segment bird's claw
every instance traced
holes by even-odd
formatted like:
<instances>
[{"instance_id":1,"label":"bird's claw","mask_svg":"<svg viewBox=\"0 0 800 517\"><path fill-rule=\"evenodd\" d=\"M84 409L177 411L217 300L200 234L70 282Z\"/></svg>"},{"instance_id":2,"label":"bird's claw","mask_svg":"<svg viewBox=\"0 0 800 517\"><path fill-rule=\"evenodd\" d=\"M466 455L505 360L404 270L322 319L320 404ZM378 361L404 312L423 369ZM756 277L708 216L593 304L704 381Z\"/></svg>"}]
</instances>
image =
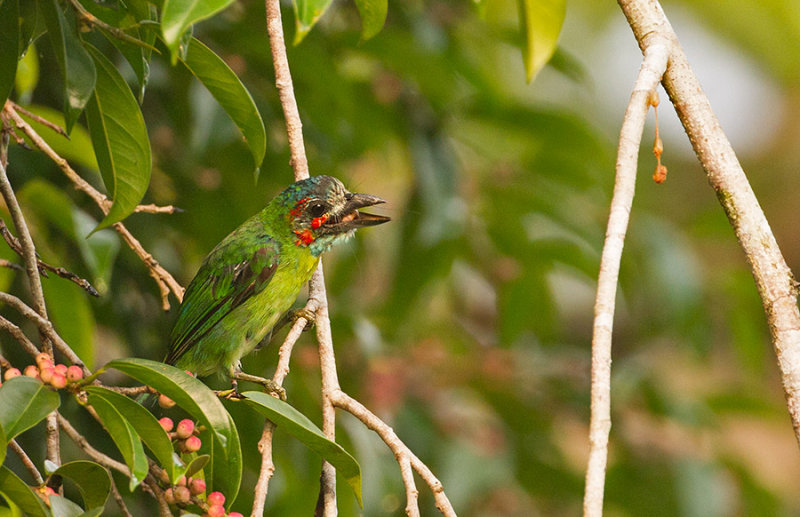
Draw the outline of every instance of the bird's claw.
<instances>
[{"instance_id":1,"label":"bird's claw","mask_svg":"<svg viewBox=\"0 0 800 517\"><path fill-rule=\"evenodd\" d=\"M227 400L237 399L241 399L245 398L238 392L236 388L231 388L226 390L214 390L214 392L218 397L223 398Z\"/></svg>"},{"instance_id":2,"label":"bird's claw","mask_svg":"<svg viewBox=\"0 0 800 517\"><path fill-rule=\"evenodd\" d=\"M263 384L265 391L277 397L281 400L285 402L287 398L286 390L280 385L276 382L270 379L265 379L267 380Z\"/></svg>"},{"instance_id":3,"label":"bird's claw","mask_svg":"<svg viewBox=\"0 0 800 517\"><path fill-rule=\"evenodd\" d=\"M316 316L316 312L304 307L299 309L295 309L290 312L290 319L293 325L297 322L298 319L303 318L307 321L307 324L303 330L305 331L311 328L311 327L315 322Z\"/></svg>"}]
</instances>

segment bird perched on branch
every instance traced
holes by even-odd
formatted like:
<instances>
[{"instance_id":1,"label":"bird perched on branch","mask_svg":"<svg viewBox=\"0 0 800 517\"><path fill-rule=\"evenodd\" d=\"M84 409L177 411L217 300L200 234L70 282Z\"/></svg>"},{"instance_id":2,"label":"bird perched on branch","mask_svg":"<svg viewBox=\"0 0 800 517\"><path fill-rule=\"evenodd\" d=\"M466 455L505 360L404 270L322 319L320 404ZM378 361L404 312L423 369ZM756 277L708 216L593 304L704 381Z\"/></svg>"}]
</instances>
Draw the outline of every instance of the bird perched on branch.
<instances>
[{"instance_id":1,"label":"bird perched on branch","mask_svg":"<svg viewBox=\"0 0 800 517\"><path fill-rule=\"evenodd\" d=\"M169 350L164 362L203 376L220 371L230 377L236 389L235 374L241 371L240 358L251 352L292 306L302 287L310 278L322 254L335 244L351 237L358 228L386 223L390 218L360 212L361 208L383 203L383 199L372 195L349 192L339 180L328 176L315 176L292 184L268 203L266 207L227 236L208 255L186 290L177 321L171 334Z\"/></svg>"}]
</instances>

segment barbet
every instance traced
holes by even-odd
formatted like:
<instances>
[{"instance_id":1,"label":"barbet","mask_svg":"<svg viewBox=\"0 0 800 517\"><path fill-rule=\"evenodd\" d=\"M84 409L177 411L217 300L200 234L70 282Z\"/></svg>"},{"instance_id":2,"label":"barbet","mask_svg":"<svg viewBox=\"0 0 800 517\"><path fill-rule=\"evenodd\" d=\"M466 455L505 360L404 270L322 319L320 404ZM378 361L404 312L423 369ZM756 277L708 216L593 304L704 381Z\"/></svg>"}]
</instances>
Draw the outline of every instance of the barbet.
<instances>
[{"instance_id":1,"label":"barbet","mask_svg":"<svg viewBox=\"0 0 800 517\"><path fill-rule=\"evenodd\" d=\"M173 329L165 362L201 376L219 372L232 378L240 369L240 359L252 351L290 309L304 284L309 280L323 252L352 236L357 228L385 223L389 218L360 212L359 209L385 202L377 196L349 192L339 180L328 176L315 176L292 184L268 203L266 207L227 236L208 255L186 290L177 321Z\"/></svg>"}]
</instances>

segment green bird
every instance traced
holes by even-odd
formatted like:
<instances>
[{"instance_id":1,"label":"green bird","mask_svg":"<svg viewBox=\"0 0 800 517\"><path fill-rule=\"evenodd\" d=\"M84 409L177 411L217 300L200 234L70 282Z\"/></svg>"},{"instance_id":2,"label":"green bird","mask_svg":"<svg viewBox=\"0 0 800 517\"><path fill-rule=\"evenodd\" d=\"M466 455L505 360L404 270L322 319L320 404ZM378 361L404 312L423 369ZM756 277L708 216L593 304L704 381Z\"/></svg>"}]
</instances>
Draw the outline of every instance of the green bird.
<instances>
[{"instance_id":1,"label":"green bird","mask_svg":"<svg viewBox=\"0 0 800 517\"><path fill-rule=\"evenodd\" d=\"M339 180L328 176L315 176L294 183L269 202L266 207L227 236L210 252L186 290L177 321L171 334L169 350L164 362L203 376L218 372L228 375L236 388L234 375L241 371L240 360L257 346L290 309L304 284L308 282L320 259L321 254L337 243L347 240L358 228L386 223L390 218L360 212L359 209L386 202L377 196L349 192Z\"/></svg>"}]
</instances>

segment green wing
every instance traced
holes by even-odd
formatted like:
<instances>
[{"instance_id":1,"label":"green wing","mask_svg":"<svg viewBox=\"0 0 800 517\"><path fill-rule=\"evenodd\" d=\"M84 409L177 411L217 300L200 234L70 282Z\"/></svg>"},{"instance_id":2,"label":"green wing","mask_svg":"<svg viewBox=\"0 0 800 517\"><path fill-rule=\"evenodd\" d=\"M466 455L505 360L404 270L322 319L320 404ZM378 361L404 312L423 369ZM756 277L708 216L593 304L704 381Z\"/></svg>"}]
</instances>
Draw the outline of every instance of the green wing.
<instances>
[{"instance_id":1,"label":"green wing","mask_svg":"<svg viewBox=\"0 0 800 517\"><path fill-rule=\"evenodd\" d=\"M277 269L280 249L278 243L266 235L258 235L241 228L226 238L211 252L186 290L178 318L171 335L169 351L164 361L169 364L174 364L195 344L202 338L229 313L248 299L266 288Z\"/></svg>"}]
</instances>

